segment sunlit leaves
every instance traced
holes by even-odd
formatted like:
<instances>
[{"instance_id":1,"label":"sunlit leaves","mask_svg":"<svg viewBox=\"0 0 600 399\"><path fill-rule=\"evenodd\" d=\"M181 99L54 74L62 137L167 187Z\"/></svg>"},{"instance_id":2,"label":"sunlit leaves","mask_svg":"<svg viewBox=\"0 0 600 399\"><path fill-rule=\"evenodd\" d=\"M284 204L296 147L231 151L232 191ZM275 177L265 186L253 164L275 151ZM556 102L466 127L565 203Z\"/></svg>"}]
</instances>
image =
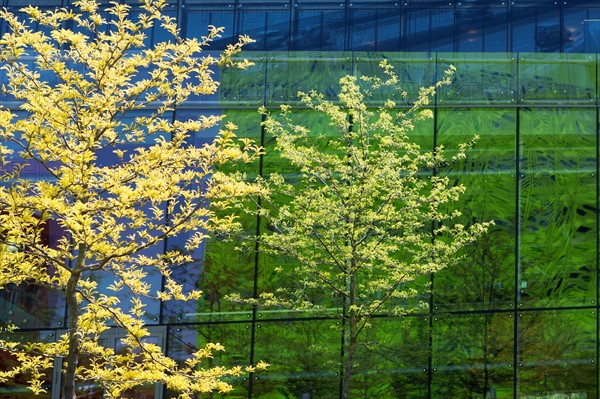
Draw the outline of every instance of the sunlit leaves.
<instances>
[{"instance_id":1,"label":"sunlit leaves","mask_svg":"<svg viewBox=\"0 0 600 399\"><path fill-rule=\"evenodd\" d=\"M422 148L410 135L416 123L433 115L427 107L437 88L450 82L451 68L441 81L430 87L423 87L409 109L397 108L395 101L387 100L377 109L369 108L371 96L383 89L406 96L391 65L384 61L381 65L383 76L347 76L340 79L340 92L335 102L316 92L298 93L304 107L326 117L334 134L327 135L298 123L293 110L288 106L282 106L279 115L271 115L263 108L265 129L276 137L276 151L300 173L300 182L286 184L282 177L271 182L277 195L263 201L260 215L268 221L269 229L259 238L264 250L293 259L278 269L281 280L291 282L265 294L255 303L288 306L298 309L321 308L324 301L337 299L338 316L342 318L346 344L342 396L348 398L349 380L353 371L353 358L361 331L369 325L370 318L376 314L402 314L419 302L407 300L418 295L418 286L412 285L419 277L460 262L460 250L483 234L490 224L474 222L466 227L453 221L461 213L453 209L466 188L437 173L446 165L462 158L475 141L461 145L449 160L442 148ZM324 138L328 140L326 151L318 142Z\"/></svg>"},{"instance_id":2,"label":"sunlit leaves","mask_svg":"<svg viewBox=\"0 0 600 399\"><path fill-rule=\"evenodd\" d=\"M223 30L211 26L207 37L184 39L178 37L175 21L161 13L166 4L164 0L140 1L141 12L130 17L130 5L112 1L103 11L95 0L76 1L76 9L41 10L30 6L21 10L28 18L19 18L4 9L0 14L10 30L0 40L0 59L7 81L4 91L19 102L22 115L18 119L12 110L0 110L0 154L3 174L0 189L0 287L30 283L65 294L68 307L69 330L57 343L14 343L0 340L0 346L18 357L20 364L0 377L11 378L18 373L29 373L31 390L41 391L41 374L53 366L53 357L64 357L64 396L72 398L75 379L100 384L108 397L119 397L124 390L144 383L160 382L190 398L193 393L232 389L220 377L249 372L247 368L202 368L201 363L221 346L215 345L200 351L189 364L179 366L163 354L162 349L144 340L149 334L143 324L146 314L143 298L193 300L200 297L199 291L187 292L171 275L171 267L193 262L190 255L213 233L223 234L238 228L235 217L214 212L228 209L233 198L265 191L241 175L216 173L214 167L225 163L253 161L262 150L250 140L237 141L234 124L224 125L214 142L198 147L191 145L195 132L216 126L222 117L208 115L195 120L175 121L171 111L194 95L214 93L218 86L212 72L221 66L243 67L249 64L231 60L250 39L244 36L216 59L203 51ZM112 324L125 330L122 353L100 345L97 340ZM150 257L147 250L162 244L166 238L184 234L190 236L182 248ZM145 32L158 24L173 36L151 48L144 47ZM51 245L43 236L49 222L57 224L62 233ZM156 292L147 279L154 271L164 276L164 291ZM99 272L112 277L107 292L102 293L96 277ZM39 168L41 175L33 180L21 174L26 166ZM129 304L119 303L124 290L133 298ZM35 31L27 25L31 22L47 28Z\"/></svg>"}]
</instances>

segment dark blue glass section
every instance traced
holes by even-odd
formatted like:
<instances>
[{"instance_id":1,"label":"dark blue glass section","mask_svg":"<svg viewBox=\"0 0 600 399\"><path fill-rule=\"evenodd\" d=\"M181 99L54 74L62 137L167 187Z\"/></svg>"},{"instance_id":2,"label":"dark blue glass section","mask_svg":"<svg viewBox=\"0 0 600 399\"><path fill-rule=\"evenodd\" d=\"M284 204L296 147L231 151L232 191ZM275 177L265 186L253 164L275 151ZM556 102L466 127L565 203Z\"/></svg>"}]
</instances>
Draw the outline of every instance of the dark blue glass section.
<instances>
[{"instance_id":1,"label":"dark blue glass section","mask_svg":"<svg viewBox=\"0 0 600 399\"><path fill-rule=\"evenodd\" d=\"M233 10L227 9L213 9L191 9L183 13L183 22L182 31L185 37L190 38L195 37L199 39L207 34L207 26L211 25L217 27L224 27L225 29L220 38L211 43L211 50L219 50L223 49L229 44L233 43L234 21L234 15Z\"/></svg>"},{"instance_id":2,"label":"dark blue glass section","mask_svg":"<svg viewBox=\"0 0 600 399\"><path fill-rule=\"evenodd\" d=\"M352 9L349 16L350 42L351 49L357 51L398 51L400 44L400 7L394 7L377 9L368 5L363 5L361 9Z\"/></svg>"},{"instance_id":3,"label":"dark blue glass section","mask_svg":"<svg viewBox=\"0 0 600 399\"><path fill-rule=\"evenodd\" d=\"M307 50L311 51L324 50L342 50L346 48L346 23L344 9L341 5L338 9L328 9L322 10L309 7L298 6L292 22L292 50Z\"/></svg>"}]
</instances>

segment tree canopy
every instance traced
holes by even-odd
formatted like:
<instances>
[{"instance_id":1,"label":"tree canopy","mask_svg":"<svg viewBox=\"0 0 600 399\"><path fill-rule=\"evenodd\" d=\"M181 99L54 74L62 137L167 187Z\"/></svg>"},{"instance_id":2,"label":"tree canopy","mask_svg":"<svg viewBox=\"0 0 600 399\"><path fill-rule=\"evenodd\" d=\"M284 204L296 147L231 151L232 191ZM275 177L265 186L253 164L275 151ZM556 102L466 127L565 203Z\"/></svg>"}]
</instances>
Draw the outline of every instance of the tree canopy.
<instances>
[{"instance_id":1,"label":"tree canopy","mask_svg":"<svg viewBox=\"0 0 600 399\"><path fill-rule=\"evenodd\" d=\"M283 105L278 115L271 115L265 108L265 129L276 137L275 148L297 174L269 177L274 195L261 201L260 216L266 219L268 228L259 238L262 250L279 256L278 276L272 292L264 292L256 302L262 305L281 305L300 310L320 309L339 317L344 345L342 397L348 399L355 357L361 334L375 315L402 314L415 304L415 298L420 292L414 282L419 278L460 262L462 250L487 230L489 223L476 221L461 223L457 202L466 189L440 172L450 163L463 159L474 142L464 143L449 155L443 147L425 149L410 135L417 122L431 117L430 99L439 87L450 83L451 68L444 79L432 86L421 88L417 99L411 104L392 66L384 60L380 76L345 76L340 81L340 92L334 101L315 91L299 94L302 106L324 117L325 123L312 130L296 116L291 106Z\"/></svg>"},{"instance_id":2,"label":"tree canopy","mask_svg":"<svg viewBox=\"0 0 600 399\"><path fill-rule=\"evenodd\" d=\"M131 387L149 383L162 383L185 398L195 392L226 391L232 387L220 378L246 372L254 368L202 368L202 361L223 347L215 342L194 353L183 365L166 356L161 348L146 339L144 296L158 300L196 300L200 291L186 292L172 276L172 267L194 261L192 254L212 232L228 232L237 227L235 217L221 212L234 197L259 193L261 188L245 181L243 175L226 175L216 168L224 163L253 160L262 150L251 141L235 139L234 124L225 124L213 142L200 146L192 145L195 132L217 125L221 116L208 116L193 120L177 120L171 111L194 95L214 94L218 87L212 73L219 67L245 67L248 62L231 60L250 39L243 36L216 58L203 52L222 30L210 26L206 37L180 39L174 20L162 14L166 0L141 0L139 13L132 14L129 5L114 3L102 10L96 0L81 0L74 9L41 10L30 6L22 10L27 18L18 17L6 10L0 12L10 29L0 40L0 59L6 78L3 94L18 104L18 109L0 109L0 152L2 164L0 195L0 289L28 285L62 294L67 302L67 331L54 342L21 342L9 333L15 327L5 326L0 347L19 360L11 370L0 373L1 381L25 373L33 393L42 392L41 375L53 367L53 359L63 359L63 398L75 398L76 383L98 384L108 397L115 398ZM120 351L99 344L100 336L113 325L126 331ZM167 237L188 236L183 247L149 255L147 250L161 245ZM172 37L149 48L145 46L145 32L157 25ZM61 234L51 246L44 238L44 230L52 223L59 225ZM150 272L162 275L164 287L156 287L146 280ZM99 287L98 273L108 275L113 282L107 287ZM132 296L129 305L119 302L126 291ZM32 165L40 174L33 179L26 172Z\"/></svg>"}]
</instances>

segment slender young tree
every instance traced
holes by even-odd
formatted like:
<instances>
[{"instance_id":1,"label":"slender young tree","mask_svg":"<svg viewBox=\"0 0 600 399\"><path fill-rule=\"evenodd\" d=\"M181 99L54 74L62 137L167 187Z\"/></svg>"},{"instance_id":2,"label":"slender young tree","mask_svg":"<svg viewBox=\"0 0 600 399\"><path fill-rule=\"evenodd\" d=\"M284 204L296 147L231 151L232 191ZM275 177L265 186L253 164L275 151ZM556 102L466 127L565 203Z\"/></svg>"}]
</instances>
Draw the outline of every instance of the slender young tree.
<instances>
[{"instance_id":1,"label":"slender young tree","mask_svg":"<svg viewBox=\"0 0 600 399\"><path fill-rule=\"evenodd\" d=\"M407 97L390 63L381 62L382 76L344 77L340 80L341 91L334 103L318 92L299 93L302 105L323 116L336 133L324 134L300 124L289 106L281 106L281 114L273 116L262 110L266 116L265 129L276 137L276 151L298 171L300 181L292 185L280 176L271 177L275 194L270 200L263 199L261 213L270 226L260 239L263 250L293 259L278 268L278 279L291 284L276 286L274 292L263 293L259 301L266 305L278 304L297 309L322 309L336 312L341 321L343 344L341 398L348 399L361 333L368 327L373 316L379 314L398 314L406 311L408 299L420 294L411 283L420 276L434 272L459 262L461 249L485 232L489 224L472 221L468 226L455 222L460 215L455 204L465 189L437 171L445 165L465 157L465 151L474 143L464 143L448 157L443 148L423 149L409 136L416 122L433 116L427 106L436 89L450 82L451 68L443 80L431 87L422 88L416 100L408 110L388 99L376 110L370 105L387 94L400 96L403 102ZM340 306L331 308L332 298L337 298ZM327 140L326 150L321 144Z\"/></svg>"},{"instance_id":2,"label":"slender young tree","mask_svg":"<svg viewBox=\"0 0 600 399\"><path fill-rule=\"evenodd\" d=\"M2 158L2 178L0 192L0 289L34 284L34 288L58 292L67 300L67 332L51 343L19 341L10 334L14 327L5 325L0 346L17 360L13 368L0 373L0 382L21 375L28 376L30 389L35 393L43 392L41 377L62 357L62 398L75 399L77 383L96 384L103 389L105 397L117 398L130 388L158 381L187 399L197 392L226 391L232 387L221 378L251 371L254 367L204 368L202 361L223 348L217 342L199 350L182 365L163 354L162 349L146 339L144 296L158 300L197 300L201 292L186 292L172 276L172 268L193 261L192 254L212 232L226 233L236 227L235 218L215 209L224 210L233 198L261 191L258 186L245 182L244 177L220 173L215 168L227 162L252 160L261 150L250 141L235 139L235 125L226 124L212 143L197 147L190 144L193 133L220 123L219 115L184 121L174 120L171 111L193 95L214 94L219 84L213 80L213 69L226 66L246 67L247 63L230 60L251 39L243 37L215 58L202 52L222 32L220 28L209 27L207 37L180 39L174 20L163 14L164 0L141 0L139 13L130 13L130 5L114 3L102 10L95 0L76 1L76 9L40 10L34 7L23 8L24 19L4 10L0 14L10 29L0 40L0 61L7 80L3 92L20 104L19 116L9 108L0 110L0 154ZM119 352L99 344L101 334L114 325L126 331ZM189 237L183 247L151 256L147 251L175 236ZM159 26L172 37L150 48L145 47L146 32ZM61 237L51 246L43 239L44 230L51 224L60 225ZM147 282L150 273L161 273L164 290ZM34 166L44 177L30 180L23 172ZM98 286L99 272L113 280L107 289ZM119 303L123 295L132 297L130 305Z\"/></svg>"}]
</instances>

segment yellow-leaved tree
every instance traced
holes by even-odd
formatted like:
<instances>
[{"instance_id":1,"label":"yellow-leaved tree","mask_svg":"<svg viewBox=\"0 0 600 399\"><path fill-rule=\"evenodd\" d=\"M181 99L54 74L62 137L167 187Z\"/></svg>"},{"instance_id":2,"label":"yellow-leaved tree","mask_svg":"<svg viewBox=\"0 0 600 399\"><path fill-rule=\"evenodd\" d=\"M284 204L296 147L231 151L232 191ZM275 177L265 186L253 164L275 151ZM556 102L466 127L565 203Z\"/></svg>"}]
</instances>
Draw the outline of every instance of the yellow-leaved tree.
<instances>
[{"instance_id":1,"label":"yellow-leaved tree","mask_svg":"<svg viewBox=\"0 0 600 399\"><path fill-rule=\"evenodd\" d=\"M250 141L236 139L233 124L225 125L212 143L194 147L191 137L199 130L216 126L222 117L217 116L181 121L172 117L173 108L194 96L215 93L219 84L213 80L212 70L221 67L243 67L248 63L230 60L251 39L242 37L215 58L202 52L220 34L221 28L209 27L207 37L180 39L175 22L163 13L166 0L140 0L139 12L131 13L130 6L114 2L102 10L96 0L80 0L74 9L40 10L31 6L23 9L20 18L6 10L0 12L10 30L0 38L0 63L5 75L4 95L18 104L18 109L0 109L0 154L2 163L0 189L0 290L23 285L60 293L66 299L66 331L54 342L24 342L10 337L13 327L5 325L0 347L16 360L14 367L0 374L0 381L26 374L30 388L35 394L43 391L41 376L53 367L54 359L62 359L62 398L75 399L77 383L98 385L109 398L121 397L126 390L144 384L159 382L186 398L197 392L226 391L232 388L222 377L249 372L257 367L203 367L201 362L222 347L217 343L202 348L181 365L165 355L159 346L152 343L144 326L145 296L159 300L197 300L199 291L185 292L172 275L172 267L193 261L191 255L211 232L228 232L236 227L235 217L223 216L230 200L251 193L257 195L260 189L240 175L225 175L214 168L226 162L253 160L261 150ZM126 331L119 350L99 345L100 335L113 325ZM151 47L145 47L146 31L159 27L171 38ZM181 248L147 254L170 237L188 237ZM50 245L43 235L49 224L59 225L61 233ZM149 273L161 273L163 289L147 283ZM110 276L112 283L107 287L99 287L97 273ZM132 300L127 305L119 303L125 291ZM28 178L31 167L43 178Z\"/></svg>"},{"instance_id":2,"label":"yellow-leaved tree","mask_svg":"<svg viewBox=\"0 0 600 399\"><path fill-rule=\"evenodd\" d=\"M345 76L340 81L340 91L335 102L318 92L299 93L301 104L327 122L312 129L296 115L290 106L283 105L279 115L271 115L265 108L265 129L276 137L275 148L297 173L271 177L273 196L262 199L260 213L270 226L258 239L263 250L289 260L279 265L272 290L249 301L262 305L278 305L300 310L320 310L339 319L342 348L340 360L341 381L339 398L351 398L351 380L357 371L356 356L365 332L375 316L403 314L419 303L415 298L422 294L414 280L460 262L462 250L483 234L491 223L472 221L462 224L457 202L466 189L443 174L443 166L462 160L473 143L463 143L450 154L442 147L423 149L411 135L417 122L432 117L429 100L441 86L449 84L453 68L435 85L421 88L417 97L411 105L391 64L384 61L380 64L382 76ZM245 300L233 294L233 300ZM297 181L285 181L285 176Z\"/></svg>"}]
</instances>

